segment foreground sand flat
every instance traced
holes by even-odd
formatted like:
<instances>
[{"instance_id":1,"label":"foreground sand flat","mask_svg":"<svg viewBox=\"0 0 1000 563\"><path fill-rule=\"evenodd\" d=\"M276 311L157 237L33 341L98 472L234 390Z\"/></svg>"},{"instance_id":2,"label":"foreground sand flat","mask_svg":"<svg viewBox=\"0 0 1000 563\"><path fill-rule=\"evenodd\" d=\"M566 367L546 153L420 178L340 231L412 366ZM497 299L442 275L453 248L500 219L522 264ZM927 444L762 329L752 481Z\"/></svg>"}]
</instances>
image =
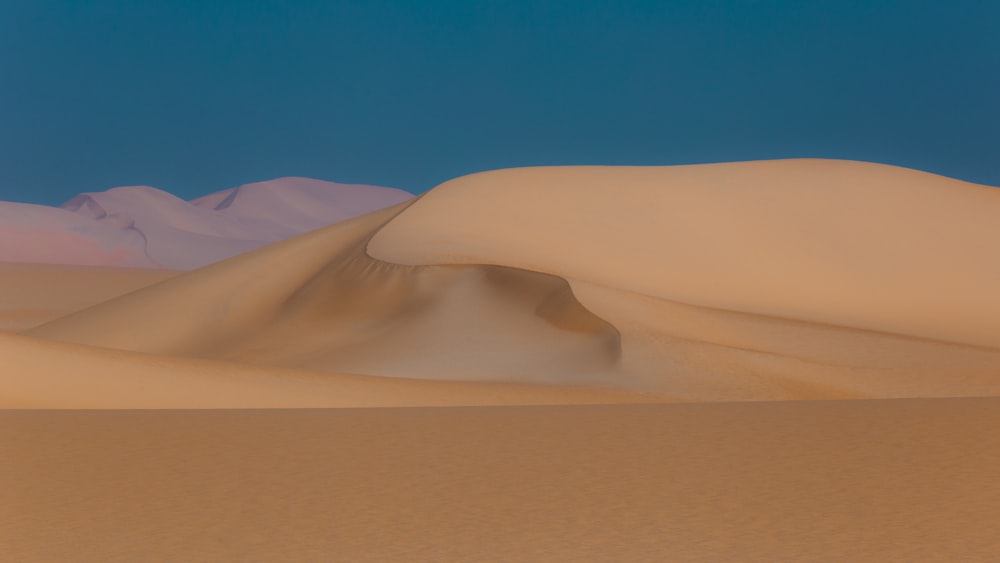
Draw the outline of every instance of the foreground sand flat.
<instances>
[{"instance_id":1,"label":"foreground sand flat","mask_svg":"<svg viewBox=\"0 0 1000 563\"><path fill-rule=\"evenodd\" d=\"M1000 480L1000 433L1000 398L806 402L464 408L147 411L0 411L0 546L11 561L987 561L1000 552Z\"/></svg>"}]
</instances>

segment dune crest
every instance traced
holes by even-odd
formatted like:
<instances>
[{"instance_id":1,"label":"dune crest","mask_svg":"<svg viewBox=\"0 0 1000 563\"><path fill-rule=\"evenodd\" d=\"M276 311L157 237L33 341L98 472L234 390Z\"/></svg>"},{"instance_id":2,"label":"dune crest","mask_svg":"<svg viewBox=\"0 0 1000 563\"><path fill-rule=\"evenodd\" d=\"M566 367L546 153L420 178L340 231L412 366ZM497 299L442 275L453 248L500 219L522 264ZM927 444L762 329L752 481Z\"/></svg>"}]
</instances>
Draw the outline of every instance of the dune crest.
<instances>
[{"instance_id":1,"label":"dune crest","mask_svg":"<svg viewBox=\"0 0 1000 563\"><path fill-rule=\"evenodd\" d=\"M498 264L529 269L695 305L1000 348L1000 301L993 290L1000 282L1000 264L995 251L1000 242L1000 190L893 166L847 161L804 159L661 167L549 167L502 170L461 177L435 188L376 234L369 245L371 256L399 264L461 263Z\"/></svg>"},{"instance_id":2,"label":"dune crest","mask_svg":"<svg viewBox=\"0 0 1000 563\"><path fill-rule=\"evenodd\" d=\"M327 227L188 273L30 330L32 336L137 352L210 359L280 368L409 378L596 386L643 391L694 401L993 395L1000 391L1000 303L993 288L1000 286L1000 262L992 256L1000 241L1000 191L892 166L840 161L794 160L671 167L567 167L506 170L473 175L448 182L415 200Z\"/></svg>"}]
</instances>

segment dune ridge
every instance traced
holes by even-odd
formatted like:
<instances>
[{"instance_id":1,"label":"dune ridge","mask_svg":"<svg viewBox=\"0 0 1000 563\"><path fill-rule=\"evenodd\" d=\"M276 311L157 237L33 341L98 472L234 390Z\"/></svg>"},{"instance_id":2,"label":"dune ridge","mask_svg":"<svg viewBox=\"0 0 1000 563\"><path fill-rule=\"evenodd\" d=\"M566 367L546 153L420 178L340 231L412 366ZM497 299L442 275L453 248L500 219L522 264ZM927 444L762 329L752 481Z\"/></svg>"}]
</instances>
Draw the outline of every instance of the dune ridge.
<instances>
[{"instance_id":1,"label":"dune ridge","mask_svg":"<svg viewBox=\"0 0 1000 563\"><path fill-rule=\"evenodd\" d=\"M1000 302L991 288L1000 284L1000 263L990 254L1000 241L993 219L1000 214L1000 191L892 166L840 161L795 160L669 167L571 167L520 169L482 173L450 181L414 200L250 252L28 330L30 336L147 353L213 359L282 368L422 379L583 385L643 391L691 401L968 396L996 394L1000 388ZM919 228L934 219L950 227L940 236Z\"/></svg>"},{"instance_id":2,"label":"dune ridge","mask_svg":"<svg viewBox=\"0 0 1000 563\"><path fill-rule=\"evenodd\" d=\"M437 266L415 267L394 265L369 258L363 249L373 230L409 205L404 203L192 272L27 331L32 336L157 354L215 358L282 367L415 378L565 383L564 370L574 371L574 384L611 383L601 369L613 362L617 352L617 331L578 305L565 282L554 277L499 268ZM139 319L164 319L160 322L134 326ZM274 269L276 259L287 265Z\"/></svg>"}]
</instances>

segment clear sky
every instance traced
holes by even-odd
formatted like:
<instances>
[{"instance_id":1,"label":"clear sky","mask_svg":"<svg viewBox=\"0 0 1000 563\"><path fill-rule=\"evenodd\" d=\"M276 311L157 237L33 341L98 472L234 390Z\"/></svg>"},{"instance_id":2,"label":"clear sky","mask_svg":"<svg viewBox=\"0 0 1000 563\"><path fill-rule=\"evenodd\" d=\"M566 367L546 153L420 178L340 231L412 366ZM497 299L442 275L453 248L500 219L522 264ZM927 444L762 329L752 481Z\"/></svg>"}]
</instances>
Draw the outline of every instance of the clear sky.
<instances>
[{"instance_id":1,"label":"clear sky","mask_svg":"<svg viewBox=\"0 0 1000 563\"><path fill-rule=\"evenodd\" d=\"M507 0L0 0L0 199L58 204L79 192L133 184L154 185L184 197L286 175L393 186L419 193L449 178L484 169L541 164L672 164L809 156L858 159L902 165L1000 186L1000 2L993 0Z\"/></svg>"}]
</instances>

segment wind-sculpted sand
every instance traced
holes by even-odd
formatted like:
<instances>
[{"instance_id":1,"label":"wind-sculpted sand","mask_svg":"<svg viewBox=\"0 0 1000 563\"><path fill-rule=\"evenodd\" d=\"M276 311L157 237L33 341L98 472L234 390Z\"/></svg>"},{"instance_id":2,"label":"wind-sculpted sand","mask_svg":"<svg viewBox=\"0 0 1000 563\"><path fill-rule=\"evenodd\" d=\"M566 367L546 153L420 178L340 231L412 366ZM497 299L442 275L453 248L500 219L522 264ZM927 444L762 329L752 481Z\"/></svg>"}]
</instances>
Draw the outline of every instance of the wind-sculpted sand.
<instances>
[{"instance_id":1,"label":"wind-sculpted sand","mask_svg":"<svg viewBox=\"0 0 1000 563\"><path fill-rule=\"evenodd\" d=\"M50 264L0 263L0 330L23 330L92 306L130 292L170 278L179 273L171 270Z\"/></svg>"},{"instance_id":2,"label":"wind-sculpted sand","mask_svg":"<svg viewBox=\"0 0 1000 563\"><path fill-rule=\"evenodd\" d=\"M37 337L153 354L214 359L293 369L424 379L581 385L644 391L695 401L962 396L991 395L1000 391L1000 262L994 255L1000 244L1000 191L914 171L864 163L806 160L672 167L519 169L478 174L446 183L416 200L337 224L215 264L42 325L26 333Z\"/></svg>"},{"instance_id":3,"label":"wind-sculpted sand","mask_svg":"<svg viewBox=\"0 0 1000 563\"><path fill-rule=\"evenodd\" d=\"M20 410L1 415L0 447L19 452L0 472L19 492L2 512L0 545L23 560L253 560L784 561L988 560L997 550L1000 490L992 473L1000 454L994 431L1000 384L1000 190L897 167L845 161L791 160L668 167L542 167L485 172L452 180L418 197L185 272L19 265L0 266L0 326L20 333L0 333L0 407ZM270 190L223 192L184 204L257 222L271 205L282 222L322 225L310 202L317 194L304 187L280 210Z\"/></svg>"}]
</instances>

